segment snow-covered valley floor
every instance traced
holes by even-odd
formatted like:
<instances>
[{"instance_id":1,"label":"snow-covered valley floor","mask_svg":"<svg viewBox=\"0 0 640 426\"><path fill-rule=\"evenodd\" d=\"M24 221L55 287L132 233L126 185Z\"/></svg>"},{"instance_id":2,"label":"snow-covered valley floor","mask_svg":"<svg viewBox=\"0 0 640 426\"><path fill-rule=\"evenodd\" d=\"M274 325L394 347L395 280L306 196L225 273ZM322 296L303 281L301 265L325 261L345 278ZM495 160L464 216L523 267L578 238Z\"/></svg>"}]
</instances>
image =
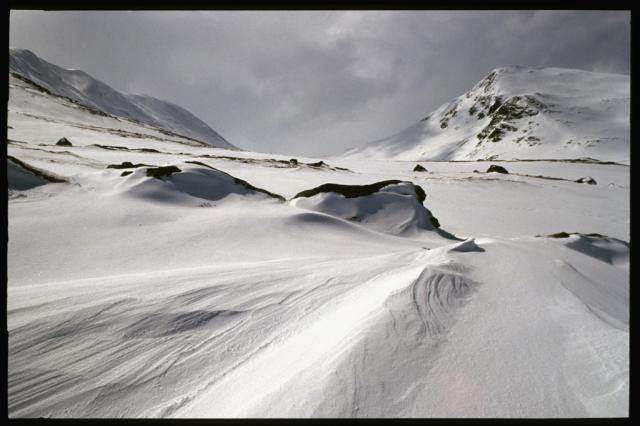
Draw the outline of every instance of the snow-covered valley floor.
<instances>
[{"instance_id":1,"label":"snow-covered valley floor","mask_svg":"<svg viewBox=\"0 0 640 426\"><path fill-rule=\"evenodd\" d=\"M59 106L42 107L42 116L28 116L10 107L8 156L66 182L31 186L40 179L10 162L10 184L32 188L10 190L8 260L9 416L21 417L626 417L629 404L629 167L625 165L560 162L499 162L510 174L484 173L490 162L421 162L428 172L412 172L416 162L327 158L321 166L308 165L320 160L297 157L297 165L284 156L207 148L103 117L82 117L83 127L73 126L74 116L65 110L66 124L51 116ZM320 195L307 205L291 199L300 192L328 183L363 185L391 179L414 182L426 191L424 205L455 238L416 223L404 200L416 200L406 187L375 193L367 203L343 205ZM181 172L157 179L144 173L153 166L176 166ZM335 216L309 209L308 205L334 209ZM595 186L573 182L587 175L595 179ZM576 233L561 239L546 236L561 231ZM65 135L74 146L54 146ZM127 136L112 132L119 125L128 128ZM141 167L107 168L127 162Z\"/></svg>"}]
</instances>

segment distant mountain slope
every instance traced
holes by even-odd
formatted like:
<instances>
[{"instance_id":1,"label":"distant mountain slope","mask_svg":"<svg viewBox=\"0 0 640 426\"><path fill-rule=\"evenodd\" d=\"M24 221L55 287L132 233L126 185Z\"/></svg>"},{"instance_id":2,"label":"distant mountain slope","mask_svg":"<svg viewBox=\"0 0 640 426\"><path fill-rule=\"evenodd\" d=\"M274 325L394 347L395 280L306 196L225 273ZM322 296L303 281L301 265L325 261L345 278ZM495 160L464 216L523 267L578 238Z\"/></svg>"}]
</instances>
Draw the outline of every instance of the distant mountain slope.
<instances>
[{"instance_id":1,"label":"distant mountain slope","mask_svg":"<svg viewBox=\"0 0 640 426\"><path fill-rule=\"evenodd\" d=\"M182 152L186 146L210 152L211 145L205 142L136 120L106 113L94 107L86 106L66 96L54 94L46 88L19 74L11 72L9 76L9 95L7 107L8 134L8 144L34 144L38 146L54 144L63 137L69 140L73 146L95 146L99 145L115 147L139 149L167 152Z\"/></svg>"},{"instance_id":2,"label":"distant mountain slope","mask_svg":"<svg viewBox=\"0 0 640 426\"><path fill-rule=\"evenodd\" d=\"M344 157L390 158L416 160L522 159L538 159L549 158L562 159L587 157L608 161L629 162L630 118L630 76L555 68L533 69L518 67L506 67L494 70L467 93L438 108L423 120L392 136L346 151Z\"/></svg>"},{"instance_id":3,"label":"distant mountain slope","mask_svg":"<svg viewBox=\"0 0 640 426\"><path fill-rule=\"evenodd\" d=\"M185 109L169 102L157 99L149 96L128 94L125 96L154 120L170 130L182 135L209 142L217 147L231 149L239 149L233 146L212 129L204 122Z\"/></svg>"},{"instance_id":4,"label":"distant mountain slope","mask_svg":"<svg viewBox=\"0 0 640 426\"><path fill-rule=\"evenodd\" d=\"M238 149L227 141L205 123L186 110L171 103L146 96L123 94L104 83L95 79L85 72L78 70L68 70L43 60L28 50L18 49L10 49L9 64L10 71L22 75L56 94L68 97L90 107L118 116L132 119L168 130L172 132L196 139L219 148Z\"/></svg>"}]
</instances>

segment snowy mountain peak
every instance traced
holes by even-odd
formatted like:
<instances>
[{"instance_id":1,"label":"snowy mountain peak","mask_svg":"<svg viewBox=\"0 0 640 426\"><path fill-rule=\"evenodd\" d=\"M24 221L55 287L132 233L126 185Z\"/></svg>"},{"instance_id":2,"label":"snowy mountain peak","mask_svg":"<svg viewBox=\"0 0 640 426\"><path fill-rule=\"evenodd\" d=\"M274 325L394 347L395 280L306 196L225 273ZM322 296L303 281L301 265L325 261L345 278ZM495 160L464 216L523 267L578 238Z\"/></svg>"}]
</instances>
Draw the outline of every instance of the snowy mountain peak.
<instances>
[{"instance_id":1,"label":"snowy mountain peak","mask_svg":"<svg viewBox=\"0 0 640 426\"><path fill-rule=\"evenodd\" d=\"M558 68L526 68L519 65L494 69L466 93L441 106L418 123L392 136L346 151L345 156L389 158L412 160L436 160L578 158L586 157L623 162L629 162L629 76Z\"/></svg>"},{"instance_id":2,"label":"snowy mountain peak","mask_svg":"<svg viewBox=\"0 0 640 426\"><path fill-rule=\"evenodd\" d=\"M238 148L232 145L205 123L186 110L174 104L151 97L125 94L119 92L108 85L92 77L84 71L75 69L65 69L41 59L29 50L11 48L9 58L9 67L10 71L25 77L55 94L68 97L86 106L114 115L131 119L170 131L180 135L186 136L216 147L237 150Z\"/></svg>"}]
</instances>

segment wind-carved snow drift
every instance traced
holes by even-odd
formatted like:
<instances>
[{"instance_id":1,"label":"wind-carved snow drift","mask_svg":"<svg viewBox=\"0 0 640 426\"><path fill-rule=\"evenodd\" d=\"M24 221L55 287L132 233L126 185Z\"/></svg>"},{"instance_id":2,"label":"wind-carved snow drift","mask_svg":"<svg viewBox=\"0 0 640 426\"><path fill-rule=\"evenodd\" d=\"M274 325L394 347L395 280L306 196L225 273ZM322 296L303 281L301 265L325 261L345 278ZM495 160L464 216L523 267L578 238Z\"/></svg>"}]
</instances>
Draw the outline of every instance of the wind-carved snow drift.
<instances>
[{"instance_id":1,"label":"wind-carved snow drift","mask_svg":"<svg viewBox=\"0 0 640 426\"><path fill-rule=\"evenodd\" d=\"M22 49L10 49L9 64L9 70L27 78L55 94L68 97L84 105L115 116L124 117L165 129L183 136L195 139L220 148L238 150L205 123L183 108L169 102L143 95L123 94L81 70L68 70L43 60L30 51Z\"/></svg>"},{"instance_id":2,"label":"wind-carved snow drift","mask_svg":"<svg viewBox=\"0 0 640 426\"><path fill-rule=\"evenodd\" d=\"M173 165L158 167L142 167L123 172L123 180L115 189L135 198L158 202L177 204L208 205L206 201L217 201L231 195L243 197L247 196L284 201L283 197L252 185L247 182L200 162L187 161Z\"/></svg>"},{"instance_id":3,"label":"wind-carved snow drift","mask_svg":"<svg viewBox=\"0 0 640 426\"><path fill-rule=\"evenodd\" d=\"M380 232L396 235L403 234L418 230L438 230L439 222L423 204L426 196L422 188L409 182L391 180L369 185L345 185L327 184L297 194L292 203L297 207L320 212L358 223Z\"/></svg>"},{"instance_id":4,"label":"wind-carved snow drift","mask_svg":"<svg viewBox=\"0 0 640 426\"><path fill-rule=\"evenodd\" d=\"M412 160L536 159L571 159L587 157L605 161L629 163L630 76L555 68L533 69L518 67L506 67L494 70L465 94L440 107L419 122L392 136L346 151L344 155L348 157L390 158Z\"/></svg>"},{"instance_id":5,"label":"wind-carved snow drift","mask_svg":"<svg viewBox=\"0 0 640 426\"><path fill-rule=\"evenodd\" d=\"M328 400L335 404L332 408L338 417L357 417L361 416L384 417L391 413L398 417L408 415L407 407L420 404L417 396L423 387L419 384L408 389L400 384L416 375L417 370L425 377L433 366L432 358L439 353L441 344L446 341L448 331L455 322L456 311L464 306L471 299L479 284L462 274L440 267L430 267L424 269L417 278L390 294L384 301L383 307L368 323L368 329L356 338L350 351L343 356L336 369L337 373L320 389L325 398L314 408L314 413L320 414L329 408Z\"/></svg>"}]
</instances>

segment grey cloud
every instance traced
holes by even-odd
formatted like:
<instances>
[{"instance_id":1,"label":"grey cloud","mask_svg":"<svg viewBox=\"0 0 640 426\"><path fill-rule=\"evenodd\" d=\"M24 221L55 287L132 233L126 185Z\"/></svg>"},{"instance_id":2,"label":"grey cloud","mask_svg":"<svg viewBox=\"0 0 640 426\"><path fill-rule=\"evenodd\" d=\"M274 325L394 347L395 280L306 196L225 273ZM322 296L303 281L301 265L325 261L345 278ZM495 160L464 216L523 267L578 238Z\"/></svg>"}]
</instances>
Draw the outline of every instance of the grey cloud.
<instances>
[{"instance_id":1,"label":"grey cloud","mask_svg":"<svg viewBox=\"0 0 640 426\"><path fill-rule=\"evenodd\" d=\"M393 133L425 116L439 105L465 92L493 68L509 65L571 67L608 72L629 73L630 17L629 12L583 11L426 11L344 12L11 12L10 46L30 49L48 61L70 68L80 68L120 90L148 94L185 106L236 145L253 150L315 155L334 152Z\"/></svg>"}]
</instances>

